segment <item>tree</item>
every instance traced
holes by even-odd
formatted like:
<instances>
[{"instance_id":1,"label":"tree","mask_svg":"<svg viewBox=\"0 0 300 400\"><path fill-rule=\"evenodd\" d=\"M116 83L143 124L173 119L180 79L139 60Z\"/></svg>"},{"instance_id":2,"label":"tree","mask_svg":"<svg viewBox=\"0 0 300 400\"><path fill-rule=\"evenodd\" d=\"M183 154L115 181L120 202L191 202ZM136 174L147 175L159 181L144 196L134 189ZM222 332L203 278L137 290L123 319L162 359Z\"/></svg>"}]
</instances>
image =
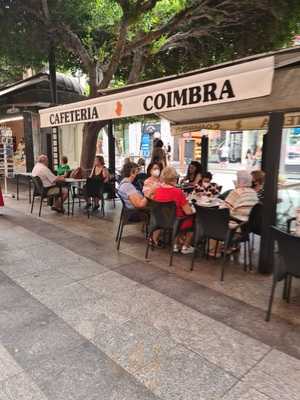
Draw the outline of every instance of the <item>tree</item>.
<instances>
[{"instance_id":1,"label":"tree","mask_svg":"<svg viewBox=\"0 0 300 400\"><path fill-rule=\"evenodd\" d=\"M287 43L294 31L300 12L299 0L119 0L22 0L0 0L0 22L1 30L6 33L0 37L1 54L19 65L36 64L47 59L49 43L56 47L58 65L65 68L80 68L89 76L90 96L97 96L98 90L112 85L135 82L141 79L152 78L170 73L179 72L263 50L269 50ZM85 168L89 168L94 157L95 147L98 132L103 123L87 123L84 132L81 165Z\"/></svg>"}]
</instances>

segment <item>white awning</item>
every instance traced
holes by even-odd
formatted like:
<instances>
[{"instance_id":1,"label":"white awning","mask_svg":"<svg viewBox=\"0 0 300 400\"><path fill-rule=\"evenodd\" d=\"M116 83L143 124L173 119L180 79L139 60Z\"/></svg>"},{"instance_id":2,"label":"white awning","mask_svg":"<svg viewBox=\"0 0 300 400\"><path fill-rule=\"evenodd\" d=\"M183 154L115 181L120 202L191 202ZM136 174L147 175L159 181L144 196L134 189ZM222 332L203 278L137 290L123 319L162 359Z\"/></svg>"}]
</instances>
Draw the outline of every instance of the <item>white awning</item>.
<instances>
[{"instance_id":1,"label":"white awning","mask_svg":"<svg viewBox=\"0 0 300 400\"><path fill-rule=\"evenodd\" d=\"M267 96L271 94L274 71L274 56L271 56L223 68L218 68L210 71L170 80L120 92L61 106L40 110L41 127L50 127L102 120L105 120L150 114L163 114L168 120L168 114L173 115L178 109L186 112L190 109L203 108L216 105Z\"/></svg>"}]
</instances>

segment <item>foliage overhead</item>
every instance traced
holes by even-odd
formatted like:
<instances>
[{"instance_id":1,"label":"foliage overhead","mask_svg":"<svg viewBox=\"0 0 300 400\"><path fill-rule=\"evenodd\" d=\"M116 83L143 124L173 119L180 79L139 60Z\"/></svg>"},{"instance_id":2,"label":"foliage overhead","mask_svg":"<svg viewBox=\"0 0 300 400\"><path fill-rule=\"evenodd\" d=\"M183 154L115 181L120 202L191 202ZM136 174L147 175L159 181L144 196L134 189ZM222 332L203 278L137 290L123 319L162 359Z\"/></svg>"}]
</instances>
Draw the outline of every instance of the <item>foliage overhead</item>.
<instances>
[{"instance_id":1,"label":"foliage overhead","mask_svg":"<svg viewBox=\"0 0 300 400\"><path fill-rule=\"evenodd\" d=\"M99 86L104 88L111 84L120 84L180 72L223 61L281 47L288 44L296 31L300 15L300 1L294 0L125 0L0 0L0 73L2 65L39 68L42 64L47 62L50 45L55 46L57 66L61 69L82 69L89 77L93 95Z\"/></svg>"}]
</instances>

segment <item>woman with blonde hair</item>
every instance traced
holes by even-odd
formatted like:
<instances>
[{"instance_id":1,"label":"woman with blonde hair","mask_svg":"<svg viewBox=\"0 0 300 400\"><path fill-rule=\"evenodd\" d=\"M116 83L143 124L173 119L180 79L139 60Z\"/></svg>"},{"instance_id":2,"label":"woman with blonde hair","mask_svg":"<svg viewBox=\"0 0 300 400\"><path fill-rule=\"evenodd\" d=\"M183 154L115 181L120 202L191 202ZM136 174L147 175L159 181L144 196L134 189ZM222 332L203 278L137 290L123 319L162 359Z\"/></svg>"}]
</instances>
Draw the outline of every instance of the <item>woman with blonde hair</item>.
<instances>
[{"instance_id":1,"label":"woman with blonde hair","mask_svg":"<svg viewBox=\"0 0 300 400\"><path fill-rule=\"evenodd\" d=\"M189 204L187 199L181 189L176 187L177 181L177 174L176 170L172 167L165 167L162 172L161 177L162 185L156 189L153 199L158 202L175 202L176 206L176 217L182 217L190 214L190 218L185 221L184 222L181 227L181 230L185 232L181 237L177 238L177 242L174 246L174 252L179 252L180 250L182 254L188 254L193 253L194 249L191 245L193 235L192 231L193 223L193 216L192 218L193 210Z\"/></svg>"}]
</instances>

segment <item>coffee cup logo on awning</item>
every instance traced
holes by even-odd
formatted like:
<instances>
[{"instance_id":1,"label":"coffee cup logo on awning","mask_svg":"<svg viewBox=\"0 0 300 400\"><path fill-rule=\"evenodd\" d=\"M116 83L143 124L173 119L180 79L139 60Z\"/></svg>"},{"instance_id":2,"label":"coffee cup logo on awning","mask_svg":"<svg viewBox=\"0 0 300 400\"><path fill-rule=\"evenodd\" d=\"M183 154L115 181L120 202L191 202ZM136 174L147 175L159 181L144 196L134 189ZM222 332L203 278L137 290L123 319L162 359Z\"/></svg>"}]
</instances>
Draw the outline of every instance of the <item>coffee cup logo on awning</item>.
<instances>
[{"instance_id":1,"label":"coffee cup logo on awning","mask_svg":"<svg viewBox=\"0 0 300 400\"><path fill-rule=\"evenodd\" d=\"M229 79L226 79L221 86L214 82L171 91L164 93L159 93L155 95L150 95L145 97L143 103L144 110L148 112L168 108L176 108L189 105L219 101L236 97Z\"/></svg>"},{"instance_id":2,"label":"coffee cup logo on awning","mask_svg":"<svg viewBox=\"0 0 300 400\"><path fill-rule=\"evenodd\" d=\"M51 126L52 125L61 125L71 123L94 120L99 120L99 115L96 106L92 107L78 109L62 112L55 113L51 113L49 118Z\"/></svg>"},{"instance_id":3,"label":"coffee cup logo on awning","mask_svg":"<svg viewBox=\"0 0 300 400\"><path fill-rule=\"evenodd\" d=\"M118 101L116 103L115 111L116 115L120 117L122 115L123 107L122 102Z\"/></svg>"}]
</instances>

